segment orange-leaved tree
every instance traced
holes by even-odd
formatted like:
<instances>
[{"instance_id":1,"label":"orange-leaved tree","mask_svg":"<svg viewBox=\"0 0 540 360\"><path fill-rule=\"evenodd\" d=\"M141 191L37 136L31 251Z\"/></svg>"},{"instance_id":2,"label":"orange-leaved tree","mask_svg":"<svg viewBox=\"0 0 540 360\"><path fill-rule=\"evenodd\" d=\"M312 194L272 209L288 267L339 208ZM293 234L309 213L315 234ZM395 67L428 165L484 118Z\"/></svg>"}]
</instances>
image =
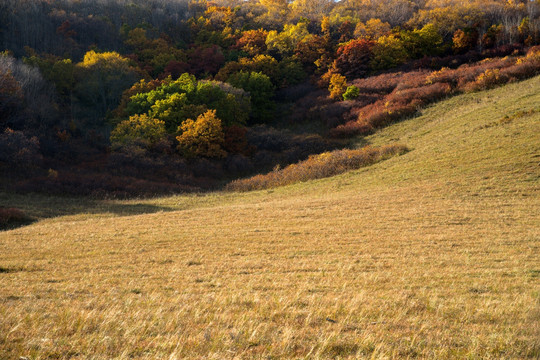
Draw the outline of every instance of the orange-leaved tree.
<instances>
[{"instance_id":1,"label":"orange-leaved tree","mask_svg":"<svg viewBox=\"0 0 540 360\"><path fill-rule=\"evenodd\" d=\"M221 121L216 115L216 110L209 110L198 116L196 120L189 119L183 122L179 129L182 134L176 137L179 143L178 150L186 157L199 157L219 158L224 157L227 153L223 150L224 138L224 134Z\"/></svg>"}]
</instances>

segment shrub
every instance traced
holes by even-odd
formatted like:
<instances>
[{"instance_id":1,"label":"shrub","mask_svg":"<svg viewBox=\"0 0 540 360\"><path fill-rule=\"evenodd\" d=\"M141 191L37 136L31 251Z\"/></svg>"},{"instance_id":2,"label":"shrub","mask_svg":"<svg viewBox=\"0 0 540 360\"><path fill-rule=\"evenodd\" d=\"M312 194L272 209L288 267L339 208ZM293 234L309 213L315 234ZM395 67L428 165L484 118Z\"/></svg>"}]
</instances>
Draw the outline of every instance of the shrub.
<instances>
[{"instance_id":1,"label":"shrub","mask_svg":"<svg viewBox=\"0 0 540 360\"><path fill-rule=\"evenodd\" d=\"M401 90L397 89L386 97L387 102L391 105L398 104L403 105L410 104L418 106L426 104L443 98L450 93L451 89L450 85L443 83L437 83L429 85Z\"/></svg>"},{"instance_id":2,"label":"shrub","mask_svg":"<svg viewBox=\"0 0 540 360\"><path fill-rule=\"evenodd\" d=\"M346 100L351 100L355 99L359 96L360 92L357 86L352 85L352 86L347 87L346 91L343 94L343 99Z\"/></svg>"},{"instance_id":3,"label":"shrub","mask_svg":"<svg viewBox=\"0 0 540 360\"><path fill-rule=\"evenodd\" d=\"M203 182L199 180L193 185L188 185L180 184L179 181L169 181L156 179L152 180L142 179L140 177L122 176L106 173L86 172L82 173L74 172L60 172L57 178L53 179L48 177L38 178L33 178L19 183L16 187L16 191L27 192L40 192L48 194L57 194L62 195L69 194L81 196L90 196L98 198L126 198L132 196L142 196L144 195L153 196L161 194L169 194L187 192L200 190L200 186Z\"/></svg>"},{"instance_id":4,"label":"shrub","mask_svg":"<svg viewBox=\"0 0 540 360\"><path fill-rule=\"evenodd\" d=\"M416 88L424 86L426 82L426 78L430 72L425 70L417 70L415 71L407 72L402 75L399 82L394 90L403 90L412 88Z\"/></svg>"},{"instance_id":5,"label":"shrub","mask_svg":"<svg viewBox=\"0 0 540 360\"><path fill-rule=\"evenodd\" d=\"M346 119L355 115L357 119L338 126L330 131L330 135L334 137L347 137L371 133L374 129L402 119L415 113L419 107L443 98L450 94L466 91L472 91L485 89L514 80L527 78L540 73L540 47L534 47L529 50L526 56L522 57L488 58L476 63L462 65L455 69L444 67L437 71L418 70L405 73L390 73L363 79L357 79L353 83L359 90L360 94L352 106L350 112L342 118ZM370 98L366 93L377 95Z\"/></svg>"},{"instance_id":6,"label":"shrub","mask_svg":"<svg viewBox=\"0 0 540 360\"><path fill-rule=\"evenodd\" d=\"M416 113L417 109L418 103L404 104L394 104L390 106L386 103L383 105L377 104L372 108L365 112L360 114L358 118L359 124L375 128L382 127Z\"/></svg>"},{"instance_id":7,"label":"shrub","mask_svg":"<svg viewBox=\"0 0 540 360\"><path fill-rule=\"evenodd\" d=\"M115 129L112 132L110 138L111 142L114 146L125 145L141 145L147 148L157 143L165 138L166 134L165 123L160 120L152 118L145 114L140 115L134 115L117 125Z\"/></svg>"},{"instance_id":8,"label":"shrub","mask_svg":"<svg viewBox=\"0 0 540 360\"><path fill-rule=\"evenodd\" d=\"M334 138L348 138L359 135L365 135L369 134L373 131L373 127L368 124L357 122L359 121L351 121L344 124L338 126L330 131L329 135Z\"/></svg>"},{"instance_id":9,"label":"shrub","mask_svg":"<svg viewBox=\"0 0 540 360\"><path fill-rule=\"evenodd\" d=\"M26 223L31 220L26 216L24 212L19 209L15 208L8 208L0 207L0 229L6 229L12 226Z\"/></svg>"},{"instance_id":10,"label":"shrub","mask_svg":"<svg viewBox=\"0 0 540 360\"><path fill-rule=\"evenodd\" d=\"M40 144L37 137L31 137L20 131L15 131L8 128L2 133L0 133L0 168L4 165L19 169L24 169L28 170L34 168L40 167L42 163L43 158L40 152Z\"/></svg>"},{"instance_id":11,"label":"shrub","mask_svg":"<svg viewBox=\"0 0 540 360\"><path fill-rule=\"evenodd\" d=\"M395 155L406 153L407 149L404 145L390 145L377 148L366 147L358 150L338 150L310 156L307 160L294 164L288 166L283 169L276 168L271 172L265 175L257 175L251 178L233 181L226 188L233 191L246 191L271 188L309 180L333 176L347 171L370 165Z\"/></svg>"},{"instance_id":12,"label":"shrub","mask_svg":"<svg viewBox=\"0 0 540 360\"><path fill-rule=\"evenodd\" d=\"M244 153L248 151L248 145L246 136L247 130L246 128L235 125L225 128L224 137L224 142L223 146L226 151L233 154Z\"/></svg>"},{"instance_id":13,"label":"shrub","mask_svg":"<svg viewBox=\"0 0 540 360\"><path fill-rule=\"evenodd\" d=\"M482 90L492 88L499 84L508 82L506 76L502 75L499 69L488 69L484 71L484 72L477 76L476 80L471 85L471 90Z\"/></svg>"},{"instance_id":14,"label":"shrub","mask_svg":"<svg viewBox=\"0 0 540 360\"><path fill-rule=\"evenodd\" d=\"M404 74L401 72L395 72L359 79L354 80L353 84L358 87L361 93L375 93L384 95L392 92L398 85L401 81Z\"/></svg>"},{"instance_id":15,"label":"shrub","mask_svg":"<svg viewBox=\"0 0 540 360\"><path fill-rule=\"evenodd\" d=\"M179 143L178 148L181 153L187 157L201 156L204 157L217 158L224 157L227 153L223 150L224 140L224 134L221 121L216 115L216 110L209 110L198 117L195 121L191 119L186 120L179 128L181 135L177 137Z\"/></svg>"},{"instance_id":16,"label":"shrub","mask_svg":"<svg viewBox=\"0 0 540 360\"><path fill-rule=\"evenodd\" d=\"M291 163L306 159L310 154L319 153L329 149L330 144L319 135L308 134L304 135L296 135L288 130L281 130L262 125L252 127L248 128L247 137L249 146L251 147L250 152L254 152L252 157L254 162L259 169L264 168L270 168L277 163Z\"/></svg>"},{"instance_id":17,"label":"shrub","mask_svg":"<svg viewBox=\"0 0 540 360\"><path fill-rule=\"evenodd\" d=\"M540 62L535 64L530 62L520 62L512 66L500 70L501 75L504 76L510 80L520 80L535 76L540 73Z\"/></svg>"}]
</instances>

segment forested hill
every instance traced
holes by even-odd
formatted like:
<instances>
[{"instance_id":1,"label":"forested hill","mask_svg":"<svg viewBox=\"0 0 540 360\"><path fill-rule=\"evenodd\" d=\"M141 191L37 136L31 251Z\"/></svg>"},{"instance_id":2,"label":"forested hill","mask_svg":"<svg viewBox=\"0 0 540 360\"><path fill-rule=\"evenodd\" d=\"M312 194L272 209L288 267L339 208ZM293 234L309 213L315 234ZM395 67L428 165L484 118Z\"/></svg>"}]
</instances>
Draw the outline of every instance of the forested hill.
<instances>
[{"instance_id":1,"label":"forested hill","mask_svg":"<svg viewBox=\"0 0 540 360\"><path fill-rule=\"evenodd\" d=\"M0 2L0 113L0 186L8 190L56 192L100 196L126 196L191 191L219 187L234 179L305 160L310 155L348 146L351 138L367 135L386 125L414 115L426 104L460 93L488 88L538 75L540 67L540 1L462 1L356 0L335 2L319 0L200 1L152 0L6 0Z\"/></svg>"}]
</instances>

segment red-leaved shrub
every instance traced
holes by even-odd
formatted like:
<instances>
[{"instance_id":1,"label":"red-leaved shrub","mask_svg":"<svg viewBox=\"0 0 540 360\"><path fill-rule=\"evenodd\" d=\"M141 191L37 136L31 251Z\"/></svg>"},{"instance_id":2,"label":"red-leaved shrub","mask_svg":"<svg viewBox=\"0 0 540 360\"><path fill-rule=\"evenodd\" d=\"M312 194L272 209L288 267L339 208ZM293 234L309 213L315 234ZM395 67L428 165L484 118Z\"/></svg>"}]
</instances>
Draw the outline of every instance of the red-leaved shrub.
<instances>
[{"instance_id":1,"label":"red-leaved shrub","mask_svg":"<svg viewBox=\"0 0 540 360\"><path fill-rule=\"evenodd\" d=\"M519 57L490 58L471 64L464 64L455 69L445 67L436 71L417 70L406 73L397 72L379 75L364 79L358 79L351 82L359 88L361 93L357 100L352 102L351 109L345 119L350 118L353 114L357 119L339 125L330 131L330 136L340 138L369 134L375 129L415 114L420 107L439 100L451 94L462 92L488 89L498 85L534 76L540 73L540 47L532 47L525 56ZM367 93L375 95L371 99L362 95Z\"/></svg>"}]
</instances>

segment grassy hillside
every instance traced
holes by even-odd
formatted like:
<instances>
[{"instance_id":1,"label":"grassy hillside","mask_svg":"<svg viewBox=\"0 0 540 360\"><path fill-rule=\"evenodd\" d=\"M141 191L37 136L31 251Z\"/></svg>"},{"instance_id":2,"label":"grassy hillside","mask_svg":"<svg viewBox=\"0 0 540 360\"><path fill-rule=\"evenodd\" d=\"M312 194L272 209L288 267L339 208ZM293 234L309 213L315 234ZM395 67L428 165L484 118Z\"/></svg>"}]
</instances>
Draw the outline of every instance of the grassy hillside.
<instances>
[{"instance_id":1,"label":"grassy hillside","mask_svg":"<svg viewBox=\"0 0 540 360\"><path fill-rule=\"evenodd\" d=\"M423 110L422 116L389 127L361 142L376 145L401 142L412 151L372 166L335 177L259 192L194 195L139 201L84 202L78 199L1 195L1 203L20 208L40 220L31 225L0 234L0 358L145 358L152 359L197 358L221 359L244 358L539 358L540 353L540 76L530 80L490 91L456 97Z\"/></svg>"}]
</instances>

